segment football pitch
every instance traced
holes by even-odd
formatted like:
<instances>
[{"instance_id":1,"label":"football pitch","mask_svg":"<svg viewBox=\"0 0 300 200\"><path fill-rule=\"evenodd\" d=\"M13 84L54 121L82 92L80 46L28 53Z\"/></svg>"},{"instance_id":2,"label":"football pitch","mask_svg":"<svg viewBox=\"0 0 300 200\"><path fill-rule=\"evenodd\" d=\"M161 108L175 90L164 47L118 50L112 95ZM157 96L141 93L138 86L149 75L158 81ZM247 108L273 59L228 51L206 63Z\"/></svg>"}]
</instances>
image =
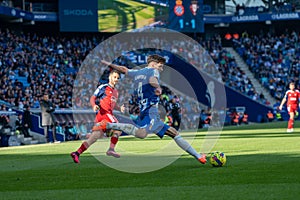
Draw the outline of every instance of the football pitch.
<instances>
[{"instance_id":1,"label":"football pitch","mask_svg":"<svg viewBox=\"0 0 300 200\"><path fill-rule=\"evenodd\" d=\"M104 32L118 32L136 29L140 28L155 22L159 20L163 20L167 19L168 8L153 5L144 3L138 1L130 0L99 0L98 7L98 27L99 31Z\"/></svg>"},{"instance_id":2,"label":"football pitch","mask_svg":"<svg viewBox=\"0 0 300 200\"><path fill-rule=\"evenodd\" d=\"M237 127L225 127L212 151L223 151L227 157L227 164L223 167L218 168L212 167L208 162L205 166L197 163L195 159L184 152L182 156L170 165L159 170L146 173L126 173L111 168L101 163L88 151L80 157L81 163L76 165L71 159L69 152L76 150L82 141L67 142L59 144L44 144L27 146L0 148L0 199L102 199L186 199L273 199L299 199L300 193L300 122L296 121L295 133L286 133L286 122L277 122L254 125L245 125ZM146 151L159 143L168 142L174 142L166 136L162 141L153 135L143 140L128 137L120 138L118 146L123 148L127 146L133 150L141 150ZM206 129L197 133L192 145L199 150L206 134ZM99 152L99 159L105 156L103 152ZM191 132L184 132L183 137ZM107 157L111 160L117 158ZM126 159L122 157L118 159Z\"/></svg>"}]
</instances>

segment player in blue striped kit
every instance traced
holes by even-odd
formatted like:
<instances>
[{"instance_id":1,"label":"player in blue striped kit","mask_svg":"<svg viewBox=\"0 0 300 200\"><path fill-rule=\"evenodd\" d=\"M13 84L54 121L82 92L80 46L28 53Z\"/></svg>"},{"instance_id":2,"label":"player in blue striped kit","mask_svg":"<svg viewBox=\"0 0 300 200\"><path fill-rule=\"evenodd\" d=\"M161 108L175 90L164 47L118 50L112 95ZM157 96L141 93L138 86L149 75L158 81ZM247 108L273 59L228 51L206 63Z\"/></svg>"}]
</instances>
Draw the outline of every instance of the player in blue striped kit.
<instances>
[{"instance_id":1,"label":"player in blue striped kit","mask_svg":"<svg viewBox=\"0 0 300 200\"><path fill-rule=\"evenodd\" d=\"M142 69L136 70L128 69L127 67L115 65L103 60L101 62L122 73L128 76L134 80L134 84L135 92L138 98L140 113L138 119L134 121L136 121L136 125L123 123L103 123L103 129L110 129L123 131L128 134L132 135L139 138L144 138L150 133L154 133L161 138L167 135L173 138L178 146L196 158L200 163L205 164L206 162L206 155L197 153L195 149L185 140L181 137L179 133L176 129L165 124L160 119L158 110L159 96L161 94L162 90L159 83L159 73L163 71L163 67L165 63L165 58L158 55L149 55L147 61L148 66Z\"/></svg>"}]
</instances>

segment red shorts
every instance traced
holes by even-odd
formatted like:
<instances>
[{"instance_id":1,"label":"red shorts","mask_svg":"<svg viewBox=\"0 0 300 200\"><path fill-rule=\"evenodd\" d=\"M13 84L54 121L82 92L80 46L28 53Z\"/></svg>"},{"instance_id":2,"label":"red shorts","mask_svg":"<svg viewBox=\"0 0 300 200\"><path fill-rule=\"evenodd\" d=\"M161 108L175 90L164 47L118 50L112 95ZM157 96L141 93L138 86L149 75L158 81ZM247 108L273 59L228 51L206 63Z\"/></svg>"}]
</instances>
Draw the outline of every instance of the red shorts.
<instances>
[{"instance_id":1,"label":"red shorts","mask_svg":"<svg viewBox=\"0 0 300 200\"><path fill-rule=\"evenodd\" d=\"M95 123L101 122L101 121L105 119L106 120L109 122L114 123L118 123L118 122L117 118L113 115L108 113L106 114L104 114L98 113L95 118Z\"/></svg>"},{"instance_id":2,"label":"red shorts","mask_svg":"<svg viewBox=\"0 0 300 200\"><path fill-rule=\"evenodd\" d=\"M295 113L296 113L296 112L298 109L298 104L289 104L288 106L287 104L287 109L289 113L293 113L291 112Z\"/></svg>"},{"instance_id":3,"label":"red shorts","mask_svg":"<svg viewBox=\"0 0 300 200\"><path fill-rule=\"evenodd\" d=\"M98 113L95 118L95 124L92 129L93 131L97 131L102 130L104 132L106 132L106 129L101 127L101 125L98 125L96 124L102 121L105 120L108 122L113 123L118 123L118 122L117 118L113 115L108 113L104 114Z\"/></svg>"}]
</instances>

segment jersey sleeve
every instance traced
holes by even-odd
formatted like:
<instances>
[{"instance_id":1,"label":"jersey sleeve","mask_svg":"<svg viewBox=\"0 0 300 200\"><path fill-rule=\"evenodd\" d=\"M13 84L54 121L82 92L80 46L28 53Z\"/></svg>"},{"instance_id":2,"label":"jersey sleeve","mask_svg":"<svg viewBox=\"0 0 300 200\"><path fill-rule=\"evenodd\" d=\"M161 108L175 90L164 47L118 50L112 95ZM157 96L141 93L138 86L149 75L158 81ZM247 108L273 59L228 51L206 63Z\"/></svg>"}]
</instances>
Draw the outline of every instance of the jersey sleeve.
<instances>
[{"instance_id":1,"label":"jersey sleeve","mask_svg":"<svg viewBox=\"0 0 300 200\"><path fill-rule=\"evenodd\" d=\"M132 78L137 74L138 70L128 69L127 76L128 76Z\"/></svg>"},{"instance_id":2,"label":"jersey sleeve","mask_svg":"<svg viewBox=\"0 0 300 200\"><path fill-rule=\"evenodd\" d=\"M286 99L287 99L288 95L288 91L286 92L285 93L283 98Z\"/></svg>"},{"instance_id":3,"label":"jersey sleeve","mask_svg":"<svg viewBox=\"0 0 300 200\"><path fill-rule=\"evenodd\" d=\"M105 87L106 89L105 85L101 85L95 90L93 95L96 97L100 97L104 95L105 91Z\"/></svg>"}]
</instances>

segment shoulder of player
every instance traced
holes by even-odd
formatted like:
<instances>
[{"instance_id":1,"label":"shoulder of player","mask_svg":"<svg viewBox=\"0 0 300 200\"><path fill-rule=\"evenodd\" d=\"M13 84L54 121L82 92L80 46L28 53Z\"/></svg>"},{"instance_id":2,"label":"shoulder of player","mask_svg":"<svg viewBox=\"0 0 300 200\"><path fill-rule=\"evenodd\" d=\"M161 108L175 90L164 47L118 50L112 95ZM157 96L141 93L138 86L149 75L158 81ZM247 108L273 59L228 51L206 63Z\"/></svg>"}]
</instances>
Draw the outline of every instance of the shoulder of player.
<instances>
[{"instance_id":1,"label":"shoulder of player","mask_svg":"<svg viewBox=\"0 0 300 200\"><path fill-rule=\"evenodd\" d=\"M101 94L99 93L104 93L104 92L106 89L108 85L109 84L102 84L98 86L94 93L95 96Z\"/></svg>"},{"instance_id":2,"label":"shoulder of player","mask_svg":"<svg viewBox=\"0 0 300 200\"><path fill-rule=\"evenodd\" d=\"M159 71L157 69L149 67L147 67L143 69L147 69L148 73L153 76L155 77L159 77Z\"/></svg>"},{"instance_id":3,"label":"shoulder of player","mask_svg":"<svg viewBox=\"0 0 300 200\"><path fill-rule=\"evenodd\" d=\"M99 85L97 89L102 90L100 89L104 89L108 86L110 85L107 83L106 83L104 84Z\"/></svg>"}]
</instances>

